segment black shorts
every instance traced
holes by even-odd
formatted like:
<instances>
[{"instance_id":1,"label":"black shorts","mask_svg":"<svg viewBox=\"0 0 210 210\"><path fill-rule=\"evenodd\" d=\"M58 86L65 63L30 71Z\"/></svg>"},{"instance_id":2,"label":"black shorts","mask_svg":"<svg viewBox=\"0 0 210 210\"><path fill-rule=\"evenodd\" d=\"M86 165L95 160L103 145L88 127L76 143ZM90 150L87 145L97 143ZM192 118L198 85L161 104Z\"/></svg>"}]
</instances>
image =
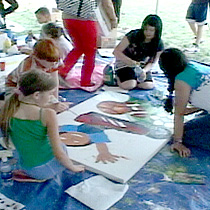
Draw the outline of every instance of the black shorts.
<instances>
[{"instance_id":1,"label":"black shorts","mask_svg":"<svg viewBox=\"0 0 210 210\"><path fill-rule=\"evenodd\" d=\"M128 80L135 80L137 79L134 68L129 67L125 67L125 68L118 69L116 72L116 74L119 79L121 83Z\"/></svg>"},{"instance_id":2,"label":"black shorts","mask_svg":"<svg viewBox=\"0 0 210 210\"><path fill-rule=\"evenodd\" d=\"M126 67L124 68L118 69L116 72L116 74L119 79L121 83L126 81L129 80L135 80L137 79L135 71L135 68L133 67L134 68L130 67ZM153 81L152 78L151 72L147 72L146 75L146 79L143 81L146 82Z\"/></svg>"}]
</instances>

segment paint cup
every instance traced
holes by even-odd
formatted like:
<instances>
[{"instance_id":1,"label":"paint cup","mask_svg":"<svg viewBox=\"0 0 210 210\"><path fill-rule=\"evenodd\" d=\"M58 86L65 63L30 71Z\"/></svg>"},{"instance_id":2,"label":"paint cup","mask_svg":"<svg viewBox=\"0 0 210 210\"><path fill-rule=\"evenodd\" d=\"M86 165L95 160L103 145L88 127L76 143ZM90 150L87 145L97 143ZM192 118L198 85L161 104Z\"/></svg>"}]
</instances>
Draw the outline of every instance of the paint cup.
<instances>
[{"instance_id":1,"label":"paint cup","mask_svg":"<svg viewBox=\"0 0 210 210\"><path fill-rule=\"evenodd\" d=\"M0 71L5 71L5 69L6 63L2 61L1 63L0 61Z\"/></svg>"}]
</instances>

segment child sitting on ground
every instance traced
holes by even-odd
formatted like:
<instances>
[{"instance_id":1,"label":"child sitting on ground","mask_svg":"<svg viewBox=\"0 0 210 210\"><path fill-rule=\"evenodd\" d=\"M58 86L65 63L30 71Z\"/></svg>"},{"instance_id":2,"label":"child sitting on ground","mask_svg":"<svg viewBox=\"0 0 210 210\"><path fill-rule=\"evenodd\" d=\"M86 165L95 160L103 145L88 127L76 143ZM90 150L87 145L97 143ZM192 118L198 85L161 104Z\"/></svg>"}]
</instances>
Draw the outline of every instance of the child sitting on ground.
<instances>
[{"instance_id":1,"label":"child sitting on ground","mask_svg":"<svg viewBox=\"0 0 210 210\"><path fill-rule=\"evenodd\" d=\"M74 165L67 155L65 146L61 143L58 130L58 125L55 111L48 108L42 108L49 100L49 99L57 85L55 80L50 74L37 70L32 70L22 74L18 83L18 87L12 96L6 100L6 101L0 117L0 126L5 138L5 144L8 145L9 137L16 148L19 158L21 167L28 176L37 179L50 179L66 169L76 172L84 171L84 166L80 165Z\"/></svg>"},{"instance_id":2,"label":"child sitting on ground","mask_svg":"<svg viewBox=\"0 0 210 210\"><path fill-rule=\"evenodd\" d=\"M132 30L128 33L123 38L120 43L116 46L113 53L116 58L115 67L117 82L118 86L123 89L129 90L137 87L143 89L152 89L154 86L152 76L152 69L157 62L162 51L164 47L163 43L161 39L162 33L162 21L159 16L150 14L143 20L142 25L140 29Z\"/></svg>"},{"instance_id":3,"label":"child sitting on ground","mask_svg":"<svg viewBox=\"0 0 210 210\"><path fill-rule=\"evenodd\" d=\"M70 42L65 38L63 34L63 30L62 27L59 26L54 23L48 23L44 25L43 24L42 31L44 37L51 38L56 42L60 49L61 53L61 57L63 60L72 49L73 48Z\"/></svg>"},{"instance_id":4,"label":"child sitting on ground","mask_svg":"<svg viewBox=\"0 0 210 210\"><path fill-rule=\"evenodd\" d=\"M41 31L39 37L36 37L31 30L29 32L28 30L28 35L25 40L27 44L27 46L24 46L20 48L21 53L28 54L28 55L31 54L33 45L34 45L34 40L35 42L38 41L40 39L46 38L43 34L41 29ZM35 15L37 20L39 24L46 24L50 22L51 22L51 15L49 9L45 7L41 7L35 11ZM30 43L29 41L30 39Z\"/></svg>"},{"instance_id":5,"label":"child sitting on ground","mask_svg":"<svg viewBox=\"0 0 210 210\"><path fill-rule=\"evenodd\" d=\"M14 89L16 88L18 80L22 73L31 69L36 69L50 73L54 79L56 84L56 87L53 95L55 100L50 102L50 108L52 108L57 112L61 112L69 108L69 103L64 103L58 102L58 91L59 87L58 76L58 71L57 71L59 66L62 65L62 61L60 58L60 50L59 48L52 39L42 39L38 40L33 49L33 50L32 54L23 60L16 69L11 72L6 79L6 97L12 94Z\"/></svg>"}]
</instances>

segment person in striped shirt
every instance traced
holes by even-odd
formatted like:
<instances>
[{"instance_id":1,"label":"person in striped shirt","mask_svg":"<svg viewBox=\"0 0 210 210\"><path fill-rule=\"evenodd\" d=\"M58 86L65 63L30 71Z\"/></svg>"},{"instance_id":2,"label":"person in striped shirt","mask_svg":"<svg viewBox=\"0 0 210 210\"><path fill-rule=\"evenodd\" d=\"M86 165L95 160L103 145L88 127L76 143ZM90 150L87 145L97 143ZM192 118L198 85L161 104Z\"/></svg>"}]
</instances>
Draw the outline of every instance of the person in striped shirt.
<instances>
[{"instance_id":1,"label":"person in striped shirt","mask_svg":"<svg viewBox=\"0 0 210 210\"><path fill-rule=\"evenodd\" d=\"M102 2L98 0L78 0L74 1L70 0L56 0L58 9L62 10L62 17L64 26L67 30L69 35L73 42L74 47L72 51L68 54L64 61L65 66L59 69L59 73L64 80L67 76L68 72L73 68L79 58L84 54L83 65L81 71L81 78L80 85L86 87L94 86L95 85L91 80L91 76L93 72L95 64L95 57L97 46L97 41L98 27L95 12L95 10L100 3L102 3L102 5L105 10L110 18L111 27L113 28L117 26L117 20L114 9L113 4L111 0L101 0Z\"/></svg>"}]
</instances>

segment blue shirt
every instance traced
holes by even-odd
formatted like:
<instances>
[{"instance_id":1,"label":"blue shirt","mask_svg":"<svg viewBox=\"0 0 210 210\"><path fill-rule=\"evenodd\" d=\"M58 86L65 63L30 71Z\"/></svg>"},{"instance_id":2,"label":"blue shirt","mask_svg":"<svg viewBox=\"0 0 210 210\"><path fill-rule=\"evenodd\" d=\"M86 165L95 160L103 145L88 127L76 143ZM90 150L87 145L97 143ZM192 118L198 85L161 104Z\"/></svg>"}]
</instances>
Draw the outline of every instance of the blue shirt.
<instances>
[{"instance_id":1,"label":"blue shirt","mask_svg":"<svg viewBox=\"0 0 210 210\"><path fill-rule=\"evenodd\" d=\"M187 83L192 89L196 89L204 82L205 78L206 75L210 75L210 66L205 65L200 63L194 62L196 61L191 61L184 70L184 71L180 73L176 76L175 80L181 80Z\"/></svg>"}]
</instances>

